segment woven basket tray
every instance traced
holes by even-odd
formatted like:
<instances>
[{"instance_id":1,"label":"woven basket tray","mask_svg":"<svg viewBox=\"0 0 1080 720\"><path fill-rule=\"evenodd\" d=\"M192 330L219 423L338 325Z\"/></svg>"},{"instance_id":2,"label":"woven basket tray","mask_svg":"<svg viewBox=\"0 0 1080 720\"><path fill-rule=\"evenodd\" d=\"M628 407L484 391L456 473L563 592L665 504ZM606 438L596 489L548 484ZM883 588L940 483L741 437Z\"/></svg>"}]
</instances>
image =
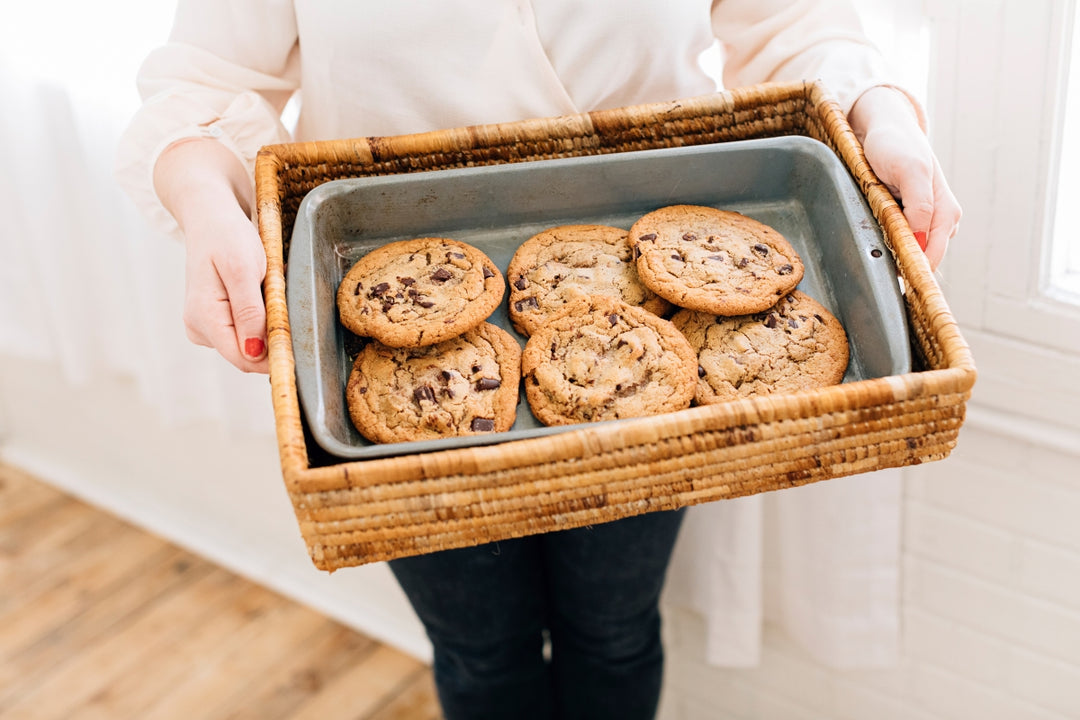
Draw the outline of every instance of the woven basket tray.
<instances>
[{"instance_id":1,"label":"woven basket tray","mask_svg":"<svg viewBox=\"0 0 1080 720\"><path fill-rule=\"evenodd\" d=\"M819 83L769 84L670 103L644 105L563 117L400 136L269 146L259 153L256 169L259 227L269 260L265 288L268 317L270 374L283 476L313 563L324 570L614 520L622 517L785 488L863 472L943 459L954 448L976 374L972 357L900 209L869 168L860 147L837 104ZM297 208L305 194L326 180L719 142L784 135L804 135L829 144L852 172L882 227L903 282L915 367L914 372L791 394L748 399L536 438L422 454L348 462L326 457L307 435L299 404L286 298L284 262Z\"/></svg>"}]
</instances>

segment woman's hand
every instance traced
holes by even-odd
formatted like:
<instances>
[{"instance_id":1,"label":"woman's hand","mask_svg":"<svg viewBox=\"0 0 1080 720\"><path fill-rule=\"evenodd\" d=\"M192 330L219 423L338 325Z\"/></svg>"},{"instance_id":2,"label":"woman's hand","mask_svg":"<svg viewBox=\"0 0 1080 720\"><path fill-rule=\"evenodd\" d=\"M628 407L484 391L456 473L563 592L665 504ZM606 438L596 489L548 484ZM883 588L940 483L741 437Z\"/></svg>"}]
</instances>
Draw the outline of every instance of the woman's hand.
<instances>
[{"instance_id":1,"label":"woman's hand","mask_svg":"<svg viewBox=\"0 0 1080 720\"><path fill-rule=\"evenodd\" d=\"M266 353L266 318L261 286L265 275L266 259L261 240L254 225L234 200L219 207L207 206L204 214L185 226L186 258L185 297L183 319L188 337L193 343L212 348L241 371L268 373Z\"/></svg>"},{"instance_id":2,"label":"woman's hand","mask_svg":"<svg viewBox=\"0 0 1080 720\"><path fill-rule=\"evenodd\" d=\"M261 240L248 212L253 193L240 161L215 140L193 140L172 145L160 157L155 168L155 186L165 206L177 220L184 234L186 249L185 299L183 317L188 338L194 343L212 348L241 371L268 373L266 353L266 318L261 286L265 276L266 259Z\"/></svg>"},{"instance_id":3,"label":"woman's hand","mask_svg":"<svg viewBox=\"0 0 1080 720\"><path fill-rule=\"evenodd\" d=\"M908 99L899 91L885 87L876 87L864 93L855 104L849 116L851 125L862 144L870 166L898 201L917 240L927 256L931 269L936 269L944 257L949 241L957 232L962 211L946 180Z\"/></svg>"}]
</instances>

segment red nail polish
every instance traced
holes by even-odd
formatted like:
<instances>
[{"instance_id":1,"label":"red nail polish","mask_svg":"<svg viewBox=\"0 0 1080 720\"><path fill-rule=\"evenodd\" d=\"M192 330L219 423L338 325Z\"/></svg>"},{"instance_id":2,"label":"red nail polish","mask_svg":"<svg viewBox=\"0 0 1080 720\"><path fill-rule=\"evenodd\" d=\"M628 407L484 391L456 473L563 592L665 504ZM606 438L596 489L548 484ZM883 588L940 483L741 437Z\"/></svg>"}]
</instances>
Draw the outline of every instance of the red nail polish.
<instances>
[{"instance_id":1,"label":"red nail polish","mask_svg":"<svg viewBox=\"0 0 1080 720\"><path fill-rule=\"evenodd\" d=\"M263 353L265 346L263 341L258 338L249 338L245 340L244 346L245 354L249 357L258 357Z\"/></svg>"},{"instance_id":2,"label":"red nail polish","mask_svg":"<svg viewBox=\"0 0 1080 720\"><path fill-rule=\"evenodd\" d=\"M927 246L927 233L923 231L914 232L914 236L919 245L921 249L925 251Z\"/></svg>"}]
</instances>

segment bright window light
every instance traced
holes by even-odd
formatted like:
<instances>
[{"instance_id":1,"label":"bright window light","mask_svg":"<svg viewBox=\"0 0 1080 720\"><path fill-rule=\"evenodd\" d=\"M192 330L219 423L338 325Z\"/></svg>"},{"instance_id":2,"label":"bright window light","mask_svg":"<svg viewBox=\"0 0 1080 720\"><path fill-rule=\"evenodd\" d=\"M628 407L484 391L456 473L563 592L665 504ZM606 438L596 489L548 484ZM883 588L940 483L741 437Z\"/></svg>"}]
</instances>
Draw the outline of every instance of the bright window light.
<instances>
[{"instance_id":1,"label":"bright window light","mask_svg":"<svg viewBox=\"0 0 1080 720\"><path fill-rule=\"evenodd\" d=\"M1059 299L1080 305L1080 228L1076 221L1077 205L1080 201L1080 39L1077 35L1076 16L1072 19L1071 48L1068 52L1066 94L1065 99L1056 198L1056 206L1050 255L1050 293Z\"/></svg>"}]
</instances>

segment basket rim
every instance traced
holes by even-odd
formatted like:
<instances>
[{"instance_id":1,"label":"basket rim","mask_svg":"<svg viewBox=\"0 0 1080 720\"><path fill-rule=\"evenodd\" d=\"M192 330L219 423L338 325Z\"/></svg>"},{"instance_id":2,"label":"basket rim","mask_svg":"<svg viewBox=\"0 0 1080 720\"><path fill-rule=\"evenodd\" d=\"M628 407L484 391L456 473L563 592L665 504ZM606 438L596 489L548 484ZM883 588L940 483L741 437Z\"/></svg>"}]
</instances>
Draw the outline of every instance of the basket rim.
<instances>
[{"instance_id":1,"label":"basket rim","mask_svg":"<svg viewBox=\"0 0 1080 720\"><path fill-rule=\"evenodd\" d=\"M551 447L550 457L563 460L669 440L705 427L713 431L827 414L854 412L926 396L969 396L977 375L973 357L899 205L872 171L843 113L824 85L817 81L765 84L686 99L549 118L459 128L406 135L271 145L261 148L256 161L258 224L267 254L266 296L271 383L283 475L290 493L323 492L373 483L513 468L526 457L533 463L538 444ZM552 157L578 153L592 141L591 151L606 152L605 136L596 129L630 131L642 124L657 124L710 112L760 117L760 106L800 102L818 115L836 151L852 173L874 211L905 284L905 306L918 305L928 318L930 332L941 344L940 367L801 392L751 398L643 418L587 426L552 435L481 446L365 460L350 460L323 467L311 467L302 427L285 293L282 171L309 169L326 175L313 184L351 175L357 168L392 163L387 172L424 170L419 160L469 150L515 149L522 143L550 144ZM526 162L544 157L514 158L494 158L492 162Z\"/></svg>"}]
</instances>

